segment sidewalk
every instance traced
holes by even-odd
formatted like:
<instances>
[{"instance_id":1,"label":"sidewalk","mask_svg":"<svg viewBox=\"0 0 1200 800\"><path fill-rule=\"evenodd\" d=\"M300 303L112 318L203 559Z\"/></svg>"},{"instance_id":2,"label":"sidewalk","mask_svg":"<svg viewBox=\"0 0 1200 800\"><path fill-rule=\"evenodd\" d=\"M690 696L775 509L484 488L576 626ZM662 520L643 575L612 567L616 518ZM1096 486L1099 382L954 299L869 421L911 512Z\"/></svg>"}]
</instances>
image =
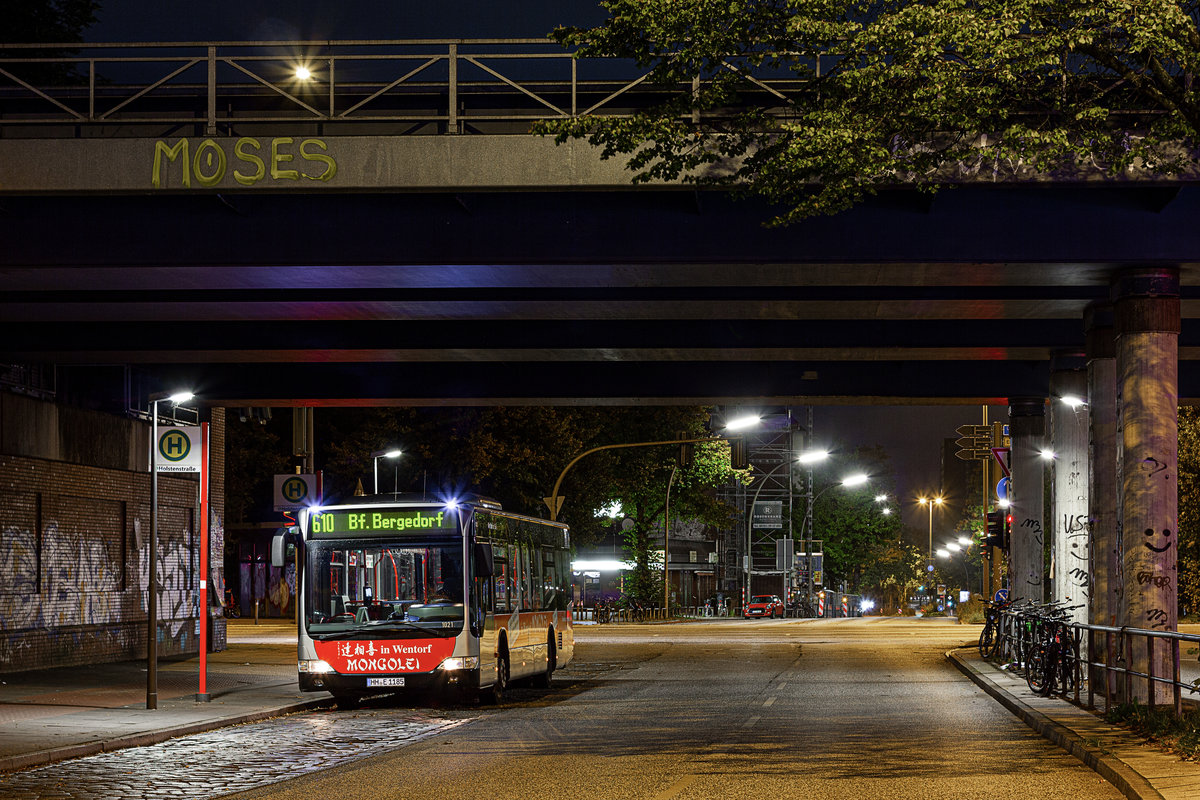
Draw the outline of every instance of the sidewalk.
<instances>
[{"instance_id":1,"label":"sidewalk","mask_svg":"<svg viewBox=\"0 0 1200 800\"><path fill-rule=\"evenodd\" d=\"M305 694L298 691L296 671L296 635L293 621L228 620L228 650L208 655L207 686L210 702L196 702L199 658L177 661L159 661L157 676L158 709L146 710L146 661L40 670L0 676L0 773L105 751L160 742L173 737L271 717L331 704L325 693Z\"/></svg>"},{"instance_id":2,"label":"sidewalk","mask_svg":"<svg viewBox=\"0 0 1200 800\"><path fill-rule=\"evenodd\" d=\"M947 657L968 677L1038 733L1068 751L1111 783L1128 798L1146 800L1161 798L1167 800L1200 799L1200 764L1183 761L1119 727L1105 722L1102 717L1061 699L1040 697L1030 691L1024 679L980 658L975 649L962 649L947 653Z\"/></svg>"}]
</instances>

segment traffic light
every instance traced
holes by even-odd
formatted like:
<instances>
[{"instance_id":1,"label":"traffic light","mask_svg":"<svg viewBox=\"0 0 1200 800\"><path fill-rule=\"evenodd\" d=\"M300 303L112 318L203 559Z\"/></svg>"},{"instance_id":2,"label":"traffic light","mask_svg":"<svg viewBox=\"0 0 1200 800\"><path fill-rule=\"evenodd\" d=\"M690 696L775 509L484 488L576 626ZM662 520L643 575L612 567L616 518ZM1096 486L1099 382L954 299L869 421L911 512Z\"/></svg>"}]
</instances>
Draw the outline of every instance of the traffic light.
<instances>
[{"instance_id":1,"label":"traffic light","mask_svg":"<svg viewBox=\"0 0 1200 800\"><path fill-rule=\"evenodd\" d=\"M738 437L730 440L730 456L731 468L737 470L747 469L749 466L747 448L746 442L744 438Z\"/></svg>"},{"instance_id":2,"label":"traffic light","mask_svg":"<svg viewBox=\"0 0 1200 800\"><path fill-rule=\"evenodd\" d=\"M681 468L686 468L691 464L694 452L694 443L690 442L680 443L678 458L678 463ZM684 432L677 432L677 439L683 439L689 435Z\"/></svg>"},{"instance_id":3,"label":"traffic light","mask_svg":"<svg viewBox=\"0 0 1200 800\"><path fill-rule=\"evenodd\" d=\"M994 547L1003 549L1007 547L1007 531L1009 518L1003 510L987 512L987 534L984 543L986 547Z\"/></svg>"}]
</instances>

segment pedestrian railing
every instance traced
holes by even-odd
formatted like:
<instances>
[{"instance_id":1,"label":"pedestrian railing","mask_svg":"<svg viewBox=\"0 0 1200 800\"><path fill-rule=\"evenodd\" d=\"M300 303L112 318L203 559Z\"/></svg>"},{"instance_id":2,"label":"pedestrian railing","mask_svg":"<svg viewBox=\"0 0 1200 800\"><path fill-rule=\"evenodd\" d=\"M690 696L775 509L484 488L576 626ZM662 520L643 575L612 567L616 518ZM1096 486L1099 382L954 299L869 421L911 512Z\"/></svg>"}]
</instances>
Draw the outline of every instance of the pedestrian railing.
<instances>
[{"instance_id":1,"label":"pedestrian railing","mask_svg":"<svg viewBox=\"0 0 1200 800\"><path fill-rule=\"evenodd\" d=\"M1063 623L1069 635L1068 646L1059 648L1070 663L1055 692L1080 705L1094 710L1098 697L1103 697L1105 713L1117 704L1137 695L1150 709L1168 704L1177 716L1182 713L1185 695L1200 691L1195 683L1185 681L1181 673L1180 660L1181 642L1200 648L1200 635L1172 631L1073 623ZM1029 670L1041 668L1037 637L1044 618L1039 607L1009 609L1000 614L995 642L986 657L1012 671L1028 675ZM1134 668L1136 651L1138 655L1136 663L1148 665L1145 671ZM1169 695L1170 703L1160 702L1163 694ZM1164 662L1165 668L1155 669Z\"/></svg>"}]
</instances>

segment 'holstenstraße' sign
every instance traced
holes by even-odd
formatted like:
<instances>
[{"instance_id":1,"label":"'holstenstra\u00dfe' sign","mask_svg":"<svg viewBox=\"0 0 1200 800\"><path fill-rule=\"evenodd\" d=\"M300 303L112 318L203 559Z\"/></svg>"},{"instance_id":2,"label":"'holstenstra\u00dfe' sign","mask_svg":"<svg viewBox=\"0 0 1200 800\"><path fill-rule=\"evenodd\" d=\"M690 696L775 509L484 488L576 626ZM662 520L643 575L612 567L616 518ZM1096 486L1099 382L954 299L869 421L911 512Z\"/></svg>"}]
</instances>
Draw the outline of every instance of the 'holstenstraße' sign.
<instances>
[{"instance_id":1,"label":"'holstenstra\u00dfe' sign","mask_svg":"<svg viewBox=\"0 0 1200 800\"><path fill-rule=\"evenodd\" d=\"M156 444L156 471L162 473L199 473L201 469L201 426L159 426Z\"/></svg>"},{"instance_id":2,"label":"'holstenstra\u00dfe' sign","mask_svg":"<svg viewBox=\"0 0 1200 800\"><path fill-rule=\"evenodd\" d=\"M392 535L419 535L425 533L458 532L456 516L443 507L422 509L383 509L377 510L366 508L313 512L308 517L309 535L316 538Z\"/></svg>"},{"instance_id":3,"label":"'holstenstra\u00dfe' sign","mask_svg":"<svg viewBox=\"0 0 1200 800\"><path fill-rule=\"evenodd\" d=\"M782 530L783 514L783 501L758 501L753 504L752 515L752 528L758 530Z\"/></svg>"}]
</instances>

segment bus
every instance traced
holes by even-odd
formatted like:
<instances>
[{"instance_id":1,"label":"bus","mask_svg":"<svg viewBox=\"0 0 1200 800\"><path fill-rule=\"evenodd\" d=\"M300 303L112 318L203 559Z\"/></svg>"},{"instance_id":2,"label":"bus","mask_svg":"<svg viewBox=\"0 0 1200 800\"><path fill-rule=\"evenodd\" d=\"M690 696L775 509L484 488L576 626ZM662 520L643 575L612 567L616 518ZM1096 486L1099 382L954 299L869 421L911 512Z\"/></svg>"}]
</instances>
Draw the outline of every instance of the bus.
<instances>
[{"instance_id":1,"label":"bus","mask_svg":"<svg viewBox=\"0 0 1200 800\"><path fill-rule=\"evenodd\" d=\"M271 562L282 567L293 543L297 565L298 674L301 691L330 691L340 708L354 708L365 695L400 692L499 702L512 681L528 678L547 688L555 669L569 663L573 655L569 530L566 525L504 511L498 503L482 498L447 500L389 495L385 498L357 498L351 504L303 509L292 532L274 537Z\"/></svg>"}]
</instances>

